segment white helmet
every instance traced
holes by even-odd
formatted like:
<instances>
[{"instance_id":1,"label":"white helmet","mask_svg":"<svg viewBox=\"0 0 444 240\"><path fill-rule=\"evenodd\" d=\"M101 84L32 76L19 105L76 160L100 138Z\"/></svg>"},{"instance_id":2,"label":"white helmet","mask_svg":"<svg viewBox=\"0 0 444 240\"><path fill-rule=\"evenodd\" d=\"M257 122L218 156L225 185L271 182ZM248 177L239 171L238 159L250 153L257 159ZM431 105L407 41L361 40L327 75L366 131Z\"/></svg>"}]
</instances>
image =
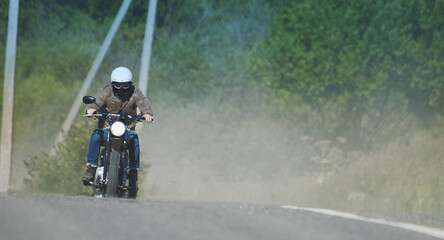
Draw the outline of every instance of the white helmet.
<instances>
[{"instance_id":1,"label":"white helmet","mask_svg":"<svg viewBox=\"0 0 444 240\"><path fill-rule=\"evenodd\" d=\"M121 83L132 82L132 78L133 76L131 72L128 68L124 67L118 67L112 71L111 76L111 82Z\"/></svg>"}]
</instances>

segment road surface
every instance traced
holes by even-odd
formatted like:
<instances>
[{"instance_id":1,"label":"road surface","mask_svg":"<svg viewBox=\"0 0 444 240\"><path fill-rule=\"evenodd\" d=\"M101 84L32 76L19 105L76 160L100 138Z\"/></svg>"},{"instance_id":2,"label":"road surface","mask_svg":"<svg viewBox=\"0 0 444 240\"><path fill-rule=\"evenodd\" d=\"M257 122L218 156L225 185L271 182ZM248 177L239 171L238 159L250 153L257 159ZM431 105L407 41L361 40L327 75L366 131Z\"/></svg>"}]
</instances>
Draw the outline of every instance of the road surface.
<instances>
[{"instance_id":1,"label":"road surface","mask_svg":"<svg viewBox=\"0 0 444 240\"><path fill-rule=\"evenodd\" d=\"M258 240L262 239L273 240L285 239L310 240L346 240L350 239L363 240L393 240L444 239L415 231L388 225L363 221L301 209L294 209L277 206L268 206L241 204L217 203L182 202L142 199L131 200L125 199L111 199L80 196L71 197L52 195L20 194L0 194L0 240L51 239L77 240L82 239L102 239L106 240L115 239L150 239L187 240L191 239L214 240Z\"/></svg>"}]
</instances>

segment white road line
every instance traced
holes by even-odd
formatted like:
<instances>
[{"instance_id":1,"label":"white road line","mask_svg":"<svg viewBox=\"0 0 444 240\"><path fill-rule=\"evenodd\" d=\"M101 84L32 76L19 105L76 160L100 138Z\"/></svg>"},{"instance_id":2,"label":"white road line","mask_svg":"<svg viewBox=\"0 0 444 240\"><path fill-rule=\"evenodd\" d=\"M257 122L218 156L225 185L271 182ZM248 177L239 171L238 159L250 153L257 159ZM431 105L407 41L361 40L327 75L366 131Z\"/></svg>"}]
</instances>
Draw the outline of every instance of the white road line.
<instances>
[{"instance_id":1,"label":"white road line","mask_svg":"<svg viewBox=\"0 0 444 240\"><path fill-rule=\"evenodd\" d=\"M390 226L408 230L442 239L444 239L444 230L414 224L408 223L398 222L394 222L383 219L371 218L364 217L354 214L326 209L312 208L308 208L292 206L282 206L282 208L298 210L314 212L322 214L360 221Z\"/></svg>"}]
</instances>

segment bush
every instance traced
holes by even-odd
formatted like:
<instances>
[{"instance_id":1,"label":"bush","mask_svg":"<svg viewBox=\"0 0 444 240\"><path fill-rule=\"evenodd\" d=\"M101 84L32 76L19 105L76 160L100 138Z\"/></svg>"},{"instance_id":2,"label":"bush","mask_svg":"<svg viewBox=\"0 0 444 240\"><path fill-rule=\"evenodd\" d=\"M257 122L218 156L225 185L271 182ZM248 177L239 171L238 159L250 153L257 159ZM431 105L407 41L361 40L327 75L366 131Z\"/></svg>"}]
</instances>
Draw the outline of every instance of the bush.
<instances>
[{"instance_id":1,"label":"bush","mask_svg":"<svg viewBox=\"0 0 444 240\"><path fill-rule=\"evenodd\" d=\"M67 141L59 144L56 154L52 156L47 154L32 157L26 164L30 178L27 181L29 189L33 191L52 193L73 194L84 194L89 192L90 188L84 187L79 178L84 174L86 163L86 155L88 151L89 141L89 137L92 131L92 123L89 121L78 121L69 132L67 137Z\"/></svg>"},{"instance_id":2,"label":"bush","mask_svg":"<svg viewBox=\"0 0 444 240\"><path fill-rule=\"evenodd\" d=\"M303 119L312 130L310 134L319 139L333 139L338 136L345 137L348 141L350 148L369 150L384 144L388 135L396 136L399 131L409 131L406 127L384 128L394 118L400 119L399 127L407 125L401 119L411 119L409 114L414 114L419 122L429 125L433 123L433 118L441 113L443 101L439 100L444 87L441 76L443 55L436 55L429 52L442 48L443 44L440 31L444 18L436 12L443 7L441 3L430 4L426 1L387 1L365 2L335 1L284 1L284 6L277 16L270 30L269 37L259 44L252 54L250 69L252 76L274 90L274 94L269 98L276 99L284 104L283 115L295 105L307 105L308 113L296 112L294 118ZM314 118L306 118L311 114Z\"/></svg>"}]
</instances>

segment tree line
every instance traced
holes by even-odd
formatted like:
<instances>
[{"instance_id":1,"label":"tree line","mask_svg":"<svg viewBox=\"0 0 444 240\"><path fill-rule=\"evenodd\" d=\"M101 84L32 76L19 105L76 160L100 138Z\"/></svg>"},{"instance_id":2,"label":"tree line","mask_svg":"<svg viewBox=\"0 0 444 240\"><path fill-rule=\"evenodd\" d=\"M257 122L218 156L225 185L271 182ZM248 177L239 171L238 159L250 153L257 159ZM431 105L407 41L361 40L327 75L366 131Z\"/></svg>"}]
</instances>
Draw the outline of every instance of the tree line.
<instances>
[{"instance_id":1,"label":"tree line","mask_svg":"<svg viewBox=\"0 0 444 240\"><path fill-rule=\"evenodd\" d=\"M420 128L438 134L442 133L444 100L444 2L440 0L424 0L358 1L354 0L324 1L259 0L251 1L162 0L158 2L149 90L151 100L177 106L182 106L210 97L222 103L229 101L253 103L261 107L255 114L287 121L298 133L316 139L346 142L341 147L343 151L371 151ZM21 160L46 152L51 142L37 141L48 132L48 139L54 138L92 61L121 3L117 1L99 1L25 0L20 3L18 47L17 53L15 122L14 129L15 157ZM116 65L131 65L137 82L148 2L140 0L134 0L91 89L91 94L108 81L108 75ZM71 137L54 160L75 161L69 164L83 167L84 159L79 146L87 141L89 136ZM49 176L42 165L49 156L39 156L28 163L34 186ZM8 1L0 1L1 58L0 63L4 61ZM59 191L60 185L49 188L45 184L44 191ZM243 109L251 106L236 106Z\"/></svg>"}]
</instances>

